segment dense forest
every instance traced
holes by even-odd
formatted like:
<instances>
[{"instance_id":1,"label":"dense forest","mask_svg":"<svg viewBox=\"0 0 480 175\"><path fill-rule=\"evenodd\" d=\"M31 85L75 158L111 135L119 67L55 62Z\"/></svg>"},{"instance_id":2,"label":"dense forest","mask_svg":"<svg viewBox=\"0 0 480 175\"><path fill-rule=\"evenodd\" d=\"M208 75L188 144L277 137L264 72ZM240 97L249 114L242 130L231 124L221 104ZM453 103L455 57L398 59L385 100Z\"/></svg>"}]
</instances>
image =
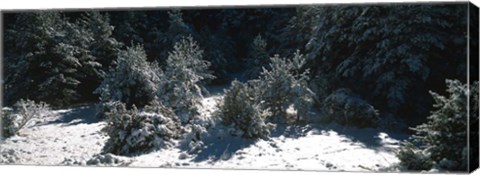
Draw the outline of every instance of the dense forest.
<instances>
[{"instance_id":1,"label":"dense forest","mask_svg":"<svg viewBox=\"0 0 480 175\"><path fill-rule=\"evenodd\" d=\"M216 114L225 125L234 125L243 132L242 137L249 139L266 138L275 123L300 124L314 121L333 122L348 126L379 128L409 133L413 135L398 154L406 169L423 170L434 168L465 172L468 162L468 155L478 158L478 152L467 150L467 97L470 103L470 124L478 122L478 82L478 46L478 11L470 10L467 3L442 4L317 5L282 7L215 8L193 9L141 9L121 10L8 12L3 14L3 106L14 107L27 99L48 104L55 109L67 108L80 104L97 103L97 116L110 122L105 131L111 137L103 151L121 155L144 151L167 144L156 140L158 135L165 140L182 138L185 132L197 133L187 137L195 141L201 140L201 135L209 126L199 122L197 105L211 86L226 86L224 98ZM144 139L151 141L124 146L129 140L135 138L133 131L130 138L119 135L119 131L142 126L145 121L164 126L168 129L153 129L157 136ZM471 62L467 64L467 43L474 49L470 52ZM287 112L290 107L296 110L295 116ZM156 113L156 119L142 113ZM469 37L466 29L473 26ZM440 142L450 147L442 147ZM467 85L468 70L470 79Z\"/></svg>"}]
</instances>

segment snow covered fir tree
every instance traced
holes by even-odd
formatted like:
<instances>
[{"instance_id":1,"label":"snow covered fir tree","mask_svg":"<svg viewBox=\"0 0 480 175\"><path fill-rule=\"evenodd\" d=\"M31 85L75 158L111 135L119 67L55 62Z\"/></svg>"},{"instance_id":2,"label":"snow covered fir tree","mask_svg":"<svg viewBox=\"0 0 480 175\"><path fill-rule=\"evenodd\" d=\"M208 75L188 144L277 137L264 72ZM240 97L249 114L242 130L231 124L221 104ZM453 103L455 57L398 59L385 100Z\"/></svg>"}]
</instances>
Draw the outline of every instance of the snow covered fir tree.
<instances>
[{"instance_id":1,"label":"snow covered fir tree","mask_svg":"<svg viewBox=\"0 0 480 175\"><path fill-rule=\"evenodd\" d=\"M478 167L479 131L478 8L466 2L451 3L308 5L277 7L154 9L8 12L3 14L3 65L0 164L24 164L47 165L257 169L387 172L470 172Z\"/></svg>"}]
</instances>

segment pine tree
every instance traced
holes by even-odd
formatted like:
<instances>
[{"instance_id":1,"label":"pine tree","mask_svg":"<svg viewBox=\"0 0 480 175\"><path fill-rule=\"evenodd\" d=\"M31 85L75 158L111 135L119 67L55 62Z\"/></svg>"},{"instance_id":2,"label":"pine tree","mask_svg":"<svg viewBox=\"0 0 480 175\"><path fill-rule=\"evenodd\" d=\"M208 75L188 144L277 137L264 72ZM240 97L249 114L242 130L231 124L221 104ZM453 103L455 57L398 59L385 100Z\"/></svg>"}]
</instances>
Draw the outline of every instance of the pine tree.
<instances>
[{"instance_id":1,"label":"pine tree","mask_svg":"<svg viewBox=\"0 0 480 175\"><path fill-rule=\"evenodd\" d=\"M80 18L69 19L59 12L39 12L35 13L28 13L16 14L14 23L7 27L8 36L5 40L8 45L5 61L7 73L6 78L7 106L20 98L28 98L36 100L46 101L56 107L64 106L78 102L97 99L92 94L103 78L106 71L119 51L121 44L111 37L113 27L109 25L108 16L102 15L98 12L89 12L82 14Z\"/></svg>"},{"instance_id":2,"label":"pine tree","mask_svg":"<svg viewBox=\"0 0 480 175\"><path fill-rule=\"evenodd\" d=\"M262 108L268 109L272 112L274 119L278 122L286 122L287 110L292 104L297 113L297 122L300 118L300 116L306 117L309 107L312 103L314 94L308 87L308 70L302 70L306 62L305 57L297 51L292 59L282 58L276 55L270 59L270 71L264 68L258 80L252 80L251 83L253 83L256 89L258 89L258 95L260 98Z\"/></svg>"},{"instance_id":3,"label":"pine tree","mask_svg":"<svg viewBox=\"0 0 480 175\"><path fill-rule=\"evenodd\" d=\"M56 107L63 106L76 102L81 99L82 93L78 88L79 84L83 81L85 77L94 76L99 76L99 70L102 66L97 61L95 57L90 54L89 45L93 39L93 34L78 25L71 23L59 12L37 12L35 13L23 13L17 15L14 23L6 31L5 45L7 45L5 56L5 84L6 104L10 105L21 98L27 98L35 100L44 101Z\"/></svg>"},{"instance_id":4,"label":"pine tree","mask_svg":"<svg viewBox=\"0 0 480 175\"><path fill-rule=\"evenodd\" d=\"M330 79L326 80L335 87L329 89L333 90L342 87L349 88L361 95L384 113L390 113L404 117L413 123L423 120L412 116L427 115L431 99L426 89L436 89L446 77L444 75L451 75L457 78L465 77L465 61L461 59L450 59L465 57L466 41L463 33L466 27L465 5L414 4L410 5L396 5L342 6L314 6L297 11L297 19L307 18L305 27L298 26L294 22L288 28L300 33L310 31L306 36L310 38L305 46L305 51L313 76Z\"/></svg>"},{"instance_id":5,"label":"pine tree","mask_svg":"<svg viewBox=\"0 0 480 175\"><path fill-rule=\"evenodd\" d=\"M281 55L288 55L293 53L297 50L300 50L301 52L305 52L305 46L312 37L312 32L315 20L315 15L318 13L314 12L316 8L307 7L303 6L304 7L297 7L294 14L289 19L287 24L281 29L281 33L277 35L279 39L278 50Z\"/></svg>"},{"instance_id":6,"label":"pine tree","mask_svg":"<svg viewBox=\"0 0 480 175\"><path fill-rule=\"evenodd\" d=\"M466 171L468 162L467 127L467 98L469 94L467 85L457 80L446 80L448 96L443 96L433 92L430 92L435 100L434 108L426 123L417 126L412 129L416 132L412 137L412 142L418 144L418 147L407 141L406 146L402 147L398 155L402 165L409 169L428 169L432 168L455 171ZM414 157L423 157L423 164L419 164L411 158ZM472 98L473 103L478 103L478 99ZM475 107L472 111L476 111Z\"/></svg>"},{"instance_id":7,"label":"pine tree","mask_svg":"<svg viewBox=\"0 0 480 175\"><path fill-rule=\"evenodd\" d=\"M204 59L211 63L210 70L212 70L215 78L213 83L224 83L230 80L229 73L235 69L235 65L239 65L238 64L235 58L235 53L234 44L231 38L225 33L225 29L221 28L216 31L208 30L208 28L198 33L198 40L200 45L204 46Z\"/></svg>"},{"instance_id":8,"label":"pine tree","mask_svg":"<svg viewBox=\"0 0 480 175\"><path fill-rule=\"evenodd\" d=\"M110 18L108 14L103 14L97 11L89 11L84 14L78 21L79 25L94 35L92 36L94 39L90 44L89 42L90 47L89 49L92 55L96 57L99 63L101 64L104 71L108 71L109 68L113 66L113 63L118 56L118 54L123 45L123 44L115 39L112 35L115 27L110 24Z\"/></svg>"},{"instance_id":9,"label":"pine tree","mask_svg":"<svg viewBox=\"0 0 480 175\"><path fill-rule=\"evenodd\" d=\"M248 83L244 84L235 80L234 80L231 85L229 89L225 91L225 95L222 102L218 104L219 111L219 115L225 125L232 125L238 129L243 132L242 137L251 139L264 138L270 135L270 130L275 126L267 122L267 118L272 114L267 110L263 110L257 100L256 101L255 90Z\"/></svg>"},{"instance_id":10,"label":"pine tree","mask_svg":"<svg viewBox=\"0 0 480 175\"><path fill-rule=\"evenodd\" d=\"M182 40L184 36L190 36L193 38L195 35L195 33L188 24L184 22L183 18L183 14L180 9L176 9L168 11L168 23L169 25L165 32L161 33L156 46L157 50L162 50L158 53L158 57L156 59L160 64L165 63L165 61L169 56L169 50L178 42Z\"/></svg>"},{"instance_id":11,"label":"pine tree","mask_svg":"<svg viewBox=\"0 0 480 175\"><path fill-rule=\"evenodd\" d=\"M86 62L83 66L87 71L92 72L83 77L79 86L79 90L83 91L81 94L83 99L91 100L98 99L98 97L93 95L93 91L99 86L105 76L106 72L113 66L116 59L120 50L123 46L123 44L119 42L114 38L113 39L112 34L114 27L110 25L109 15L104 15L99 12L95 11L85 12L78 21L78 25L89 33L91 33L92 40L88 44L87 48L92 56L95 57L96 62ZM101 67L98 66L100 63Z\"/></svg>"},{"instance_id":12,"label":"pine tree","mask_svg":"<svg viewBox=\"0 0 480 175\"><path fill-rule=\"evenodd\" d=\"M117 60L117 67L112 68L96 91L100 96L100 100L102 103L119 101L126 104L127 109L131 109L134 105L137 107L142 108L156 98L159 91L162 86L162 82L165 81L163 73L156 63L151 63L147 62L146 54L142 47L143 46L136 46L127 48L127 50L121 52Z\"/></svg>"},{"instance_id":13,"label":"pine tree","mask_svg":"<svg viewBox=\"0 0 480 175\"><path fill-rule=\"evenodd\" d=\"M196 105L200 104L200 100L203 96L203 92L207 92L203 85L206 80L213 79L214 77L208 69L210 65L210 62L203 60L203 51L191 36L183 38L174 45L174 50L170 52L166 64L165 76L168 77L165 84L161 90L160 97L166 106L172 107L181 117L181 121L185 123L198 113Z\"/></svg>"},{"instance_id":14,"label":"pine tree","mask_svg":"<svg viewBox=\"0 0 480 175\"><path fill-rule=\"evenodd\" d=\"M265 40L260 36L262 35L257 35L253 41L250 47L248 59L247 57L246 62L246 66L247 70L245 72L246 76L250 79L257 78L260 74L262 72L263 68L268 68L269 59L269 55L267 51L267 44Z\"/></svg>"}]
</instances>

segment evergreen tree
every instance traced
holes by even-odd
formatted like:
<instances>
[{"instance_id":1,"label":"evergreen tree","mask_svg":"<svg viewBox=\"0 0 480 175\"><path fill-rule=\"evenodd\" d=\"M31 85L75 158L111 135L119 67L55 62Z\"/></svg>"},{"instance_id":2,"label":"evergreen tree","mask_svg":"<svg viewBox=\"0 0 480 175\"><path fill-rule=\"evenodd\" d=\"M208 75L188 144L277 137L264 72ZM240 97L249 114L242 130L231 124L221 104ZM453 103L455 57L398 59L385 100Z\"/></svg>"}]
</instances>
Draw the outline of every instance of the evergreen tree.
<instances>
[{"instance_id":1,"label":"evergreen tree","mask_svg":"<svg viewBox=\"0 0 480 175\"><path fill-rule=\"evenodd\" d=\"M98 61L102 66L105 72L113 65L113 63L118 56L118 54L123 45L123 44L115 39L112 35L115 27L110 24L110 18L108 14L103 14L97 11L89 11L84 14L79 20L79 25L94 35L92 36L94 39L90 44L89 42L90 47L89 49L92 55L96 57Z\"/></svg>"},{"instance_id":2,"label":"evergreen tree","mask_svg":"<svg viewBox=\"0 0 480 175\"><path fill-rule=\"evenodd\" d=\"M198 33L198 40L200 45L204 46L204 59L211 63L210 70L212 70L216 78L215 78L213 83L224 83L230 80L229 74L234 68L238 64L235 58L234 51L233 42L229 36L225 33L224 29L218 29L218 31L209 31L208 28Z\"/></svg>"},{"instance_id":3,"label":"evergreen tree","mask_svg":"<svg viewBox=\"0 0 480 175\"><path fill-rule=\"evenodd\" d=\"M100 96L100 100L102 103L119 101L126 104L127 110L134 106L142 108L156 98L160 88L161 88L163 81L165 81L163 73L156 63L151 63L147 62L146 54L142 47L142 46L136 46L127 48L127 50L121 52L117 60L117 67L112 68L96 91Z\"/></svg>"},{"instance_id":4,"label":"evergreen tree","mask_svg":"<svg viewBox=\"0 0 480 175\"><path fill-rule=\"evenodd\" d=\"M317 9L309 7L302 6L295 8L295 13L289 19L287 24L281 29L281 33L278 35L279 41L278 48L276 53L280 53L282 55L290 55L296 51L296 50L300 50L301 52L305 52L305 46L312 37L312 32L314 25L316 12L313 12Z\"/></svg>"},{"instance_id":5,"label":"evergreen tree","mask_svg":"<svg viewBox=\"0 0 480 175\"><path fill-rule=\"evenodd\" d=\"M164 33L168 27L168 15L166 11L160 10L147 10L149 11L142 10L136 11L131 10L127 11L112 11L106 12L110 18L111 24L116 27L113 33L114 38L128 46L143 45L145 51L147 55L147 60L152 61L156 60L163 63L166 58L159 59L159 54L171 47L171 44L167 45L162 45L162 41L164 36Z\"/></svg>"},{"instance_id":6,"label":"evergreen tree","mask_svg":"<svg viewBox=\"0 0 480 175\"><path fill-rule=\"evenodd\" d=\"M5 87L6 105L10 105L21 98L27 98L35 100L45 101L55 107L68 105L79 100L84 92L81 92L78 88L80 83L90 76L100 76L101 65L97 61L95 57L90 53L89 46L93 39L93 34L76 24L69 22L60 12L37 12L35 13L25 13L17 14L15 21L12 25L7 28L5 42L6 47L5 60Z\"/></svg>"},{"instance_id":7,"label":"evergreen tree","mask_svg":"<svg viewBox=\"0 0 480 175\"><path fill-rule=\"evenodd\" d=\"M168 23L169 25L165 32L160 34L161 36L157 42L158 45L155 47L159 50L162 50L158 53L158 57L156 59L160 64L165 63L165 61L169 56L169 52L168 52L172 47L174 45L182 40L184 36L190 36L193 38L195 35L194 31L191 28L187 23L185 23L182 17L183 13L179 9L176 9L168 11Z\"/></svg>"},{"instance_id":8,"label":"evergreen tree","mask_svg":"<svg viewBox=\"0 0 480 175\"><path fill-rule=\"evenodd\" d=\"M267 118L271 115L267 110L263 110L259 104L256 100L255 91L248 83L244 84L235 80L234 80L231 85L229 89L225 91L225 95L222 102L218 104L219 110L219 115L225 125L234 125L238 129L243 132L242 137L247 138L254 139L267 137L270 133L270 129L272 129L273 125L267 122Z\"/></svg>"},{"instance_id":9,"label":"evergreen tree","mask_svg":"<svg viewBox=\"0 0 480 175\"><path fill-rule=\"evenodd\" d=\"M114 38L113 39L112 34L114 27L110 25L109 18L108 14L103 15L99 12L95 11L85 12L78 21L79 26L88 32L92 34L92 40L88 44L87 48L88 48L90 54L95 58L96 62L92 64L101 63L101 69L97 66L91 66L87 70L95 73L90 73L82 79L79 85L79 90L83 91L82 98L86 98L90 100L98 99L98 97L93 95L93 91L99 86L105 76L106 72L113 66L115 61L123 46L123 44L119 42ZM87 62L87 65L91 63L93 62Z\"/></svg>"},{"instance_id":10,"label":"evergreen tree","mask_svg":"<svg viewBox=\"0 0 480 175\"><path fill-rule=\"evenodd\" d=\"M427 170L432 168L455 171L466 171L468 162L467 127L467 99L469 95L467 85L457 80L446 80L448 96L443 96L433 92L430 92L435 100L434 108L426 123L417 126L412 129L416 132L412 137L412 142L418 144L418 147L407 141L406 146L402 147L398 155L402 165L409 169L419 170L420 169L425 169ZM473 103L478 103L478 99L472 98ZM420 157L422 158L420 163L415 159ZM476 87L478 90L478 82L475 82ZM472 111L476 111L475 107Z\"/></svg>"},{"instance_id":11,"label":"evergreen tree","mask_svg":"<svg viewBox=\"0 0 480 175\"><path fill-rule=\"evenodd\" d=\"M274 118L277 122L286 122L287 110L292 104L297 113L297 122L300 118L300 116L306 117L309 107L312 103L314 94L308 87L308 70L302 70L302 69L306 62L305 57L297 51L292 59L281 58L277 55L276 55L270 59L270 71L264 68L258 80L252 80L251 83L253 83L258 92L260 98L262 108L270 110Z\"/></svg>"},{"instance_id":12,"label":"evergreen tree","mask_svg":"<svg viewBox=\"0 0 480 175\"><path fill-rule=\"evenodd\" d=\"M160 91L161 97L165 105L173 108L181 117L181 121L185 123L190 120L192 116L197 115L198 111L196 106L200 103L200 98L204 97L202 92L206 92L203 83L207 80L215 78L208 69L210 65L210 62L203 60L203 52L191 36L182 38L179 42L175 43L173 51L169 53L169 55L166 64L165 76L168 77L164 86Z\"/></svg>"},{"instance_id":13,"label":"evergreen tree","mask_svg":"<svg viewBox=\"0 0 480 175\"><path fill-rule=\"evenodd\" d=\"M466 27L466 21L465 5L450 5L429 4L399 5L394 5L342 6L314 6L303 9L299 9L297 18L309 17L306 24L312 24L306 27L290 26L289 29L311 30L308 42L305 46L306 53L313 76L320 78L327 78L333 88L327 88L332 90L342 87L350 89L364 98L385 114L390 113L404 117L414 124L422 120L412 116L426 115L430 109L431 99L426 89L436 89L447 75L458 78L466 77L465 66L466 62L462 59L450 59L465 57L466 40L463 33Z\"/></svg>"},{"instance_id":14,"label":"evergreen tree","mask_svg":"<svg viewBox=\"0 0 480 175\"><path fill-rule=\"evenodd\" d=\"M269 55L267 51L267 44L265 40L260 36L262 35L257 35L253 41L250 47L248 59L247 57L246 61L246 68L247 70L245 72L246 76L250 79L257 78L260 74L263 69L268 67L269 59Z\"/></svg>"}]
</instances>

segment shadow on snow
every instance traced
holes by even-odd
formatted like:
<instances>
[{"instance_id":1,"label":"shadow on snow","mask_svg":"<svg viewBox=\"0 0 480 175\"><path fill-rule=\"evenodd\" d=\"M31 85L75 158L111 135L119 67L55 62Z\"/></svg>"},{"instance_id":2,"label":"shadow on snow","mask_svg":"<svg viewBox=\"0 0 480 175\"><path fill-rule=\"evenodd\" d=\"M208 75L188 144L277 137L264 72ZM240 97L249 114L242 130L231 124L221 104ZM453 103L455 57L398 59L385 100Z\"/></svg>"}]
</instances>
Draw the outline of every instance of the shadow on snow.
<instances>
[{"instance_id":1,"label":"shadow on snow","mask_svg":"<svg viewBox=\"0 0 480 175\"><path fill-rule=\"evenodd\" d=\"M407 139L410 135L403 133L399 132L395 132L383 131L379 129L373 128L359 128L348 126L347 127L339 125L335 123L331 123L326 126L319 124L312 127L325 131L332 131L336 132L339 136L343 136L347 138L353 142L357 142L362 144L364 148L372 149L377 151L386 150L390 149L385 147L386 144L391 145L398 145L400 141Z\"/></svg>"},{"instance_id":2,"label":"shadow on snow","mask_svg":"<svg viewBox=\"0 0 480 175\"><path fill-rule=\"evenodd\" d=\"M90 124L99 122L99 119L95 116L96 112L96 108L95 105L85 105L87 106L83 106L75 108L74 108L66 112L60 113L61 117L53 121L48 122L47 124L61 124L67 125L86 124Z\"/></svg>"}]
</instances>

